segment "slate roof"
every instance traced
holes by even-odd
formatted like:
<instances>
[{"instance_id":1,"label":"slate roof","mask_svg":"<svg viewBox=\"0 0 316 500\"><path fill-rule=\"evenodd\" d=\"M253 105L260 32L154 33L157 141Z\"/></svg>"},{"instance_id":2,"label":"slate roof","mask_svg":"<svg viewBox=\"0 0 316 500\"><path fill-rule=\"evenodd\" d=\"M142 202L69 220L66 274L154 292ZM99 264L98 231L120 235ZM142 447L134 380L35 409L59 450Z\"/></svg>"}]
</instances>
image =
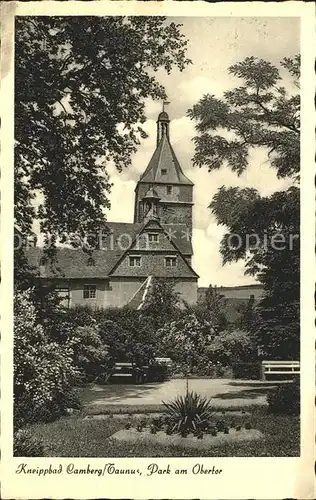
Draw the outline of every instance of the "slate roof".
<instances>
[{"instance_id":1,"label":"slate roof","mask_svg":"<svg viewBox=\"0 0 316 500\"><path fill-rule=\"evenodd\" d=\"M112 268L115 264L118 258L115 252L102 250L94 251L92 255L93 261L93 266L89 260L90 256L81 249L65 248L57 248L55 259L46 263L41 266L41 261L44 255L44 248L29 248L26 253L29 264L37 268L41 278L63 278L67 279L82 278L106 278Z\"/></svg>"},{"instance_id":2,"label":"slate roof","mask_svg":"<svg viewBox=\"0 0 316 500\"><path fill-rule=\"evenodd\" d=\"M126 251L128 243L133 241L146 224L136 223L106 222L106 229L102 235L103 243L103 249L99 250L93 250L92 255L80 248L57 248L55 258L51 261L46 262L42 260L45 254L43 248L37 247L29 248L26 253L29 264L39 270L40 277L45 278L63 278L67 279L84 278L105 278L109 276L114 266ZM192 244L186 233L186 226L181 224L175 225L170 224L162 226L176 246L183 255L192 255Z\"/></svg>"},{"instance_id":3,"label":"slate roof","mask_svg":"<svg viewBox=\"0 0 316 500\"><path fill-rule=\"evenodd\" d=\"M166 134L163 134L151 159L145 171L140 178L139 182L159 183L170 184L177 184L194 185L184 174L169 140ZM161 171L163 168L167 171L165 175L162 175Z\"/></svg>"}]
</instances>

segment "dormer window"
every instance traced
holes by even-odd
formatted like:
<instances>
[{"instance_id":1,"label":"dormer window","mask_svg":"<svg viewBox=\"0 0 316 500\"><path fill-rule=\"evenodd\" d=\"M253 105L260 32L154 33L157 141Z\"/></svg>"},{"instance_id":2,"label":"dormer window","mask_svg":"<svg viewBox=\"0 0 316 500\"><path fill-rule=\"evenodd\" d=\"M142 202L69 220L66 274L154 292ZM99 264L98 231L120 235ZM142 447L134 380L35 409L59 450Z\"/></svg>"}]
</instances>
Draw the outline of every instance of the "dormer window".
<instances>
[{"instance_id":1,"label":"dormer window","mask_svg":"<svg viewBox=\"0 0 316 500\"><path fill-rule=\"evenodd\" d=\"M168 195L172 194L172 186L167 186L166 189L166 191Z\"/></svg>"},{"instance_id":2,"label":"dormer window","mask_svg":"<svg viewBox=\"0 0 316 500\"><path fill-rule=\"evenodd\" d=\"M157 233L149 233L148 236L149 242L151 242L158 243L159 241L159 234Z\"/></svg>"},{"instance_id":3,"label":"dormer window","mask_svg":"<svg viewBox=\"0 0 316 500\"><path fill-rule=\"evenodd\" d=\"M167 169L163 168L162 170L161 168L161 175L167 175Z\"/></svg>"},{"instance_id":4,"label":"dormer window","mask_svg":"<svg viewBox=\"0 0 316 500\"><path fill-rule=\"evenodd\" d=\"M177 267L177 257L175 256L166 256L165 259L165 267Z\"/></svg>"},{"instance_id":5,"label":"dormer window","mask_svg":"<svg viewBox=\"0 0 316 500\"><path fill-rule=\"evenodd\" d=\"M94 266L95 264L95 259L94 261L93 257L90 256L87 261L87 266Z\"/></svg>"},{"instance_id":6,"label":"dormer window","mask_svg":"<svg viewBox=\"0 0 316 500\"><path fill-rule=\"evenodd\" d=\"M141 267L141 257L139 256L130 256L129 259L129 266L132 267Z\"/></svg>"}]
</instances>

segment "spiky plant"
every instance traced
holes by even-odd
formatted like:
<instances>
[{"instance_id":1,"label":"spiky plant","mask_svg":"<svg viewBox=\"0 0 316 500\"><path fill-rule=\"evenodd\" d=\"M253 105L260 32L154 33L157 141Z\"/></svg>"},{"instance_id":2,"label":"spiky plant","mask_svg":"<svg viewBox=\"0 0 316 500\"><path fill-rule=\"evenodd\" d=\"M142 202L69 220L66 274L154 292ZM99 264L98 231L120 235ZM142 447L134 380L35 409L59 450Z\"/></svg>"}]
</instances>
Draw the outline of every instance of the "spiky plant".
<instances>
[{"instance_id":1,"label":"spiky plant","mask_svg":"<svg viewBox=\"0 0 316 500\"><path fill-rule=\"evenodd\" d=\"M213 414L211 403L209 399L200 395L192 391L183 396L178 396L172 401L167 402L161 401L165 407L169 422L173 432L179 432L180 434L184 431L193 433L200 429L204 428L206 426Z\"/></svg>"}]
</instances>

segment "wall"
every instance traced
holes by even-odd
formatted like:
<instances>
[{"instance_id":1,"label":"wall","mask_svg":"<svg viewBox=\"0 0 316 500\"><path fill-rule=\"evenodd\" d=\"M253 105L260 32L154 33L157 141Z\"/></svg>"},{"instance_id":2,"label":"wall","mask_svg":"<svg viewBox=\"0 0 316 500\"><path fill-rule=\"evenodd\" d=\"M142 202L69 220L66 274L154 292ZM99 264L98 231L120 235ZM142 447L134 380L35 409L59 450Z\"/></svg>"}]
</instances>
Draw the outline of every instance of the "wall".
<instances>
[{"instance_id":1,"label":"wall","mask_svg":"<svg viewBox=\"0 0 316 500\"><path fill-rule=\"evenodd\" d=\"M176 283L175 287L175 291L179 293L180 293L181 299L190 304L195 304L197 301L197 292L198 288L197 284L197 280L181 280L180 282Z\"/></svg>"},{"instance_id":2,"label":"wall","mask_svg":"<svg viewBox=\"0 0 316 500\"><path fill-rule=\"evenodd\" d=\"M105 291L108 286L108 280L103 280L84 279L80 280L71 280L70 285L70 308L78 305L82 306L97 307L104 307ZM83 285L96 285L96 299L87 299L83 298Z\"/></svg>"},{"instance_id":3,"label":"wall","mask_svg":"<svg viewBox=\"0 0 316 500\"><path fill-rule=\"evenodd\" d=\"M184 223L192 228L192 205L191 205L193 198L193 186L189 185L178 185L154 183L155 184L139 183L136 189L135 196L135 210L137 214L133 221L142 221L142 214L140 213L139 202L147 192L151 185L153 185L155 190L159 196L161 200L159 204L159 214L163 223ZM167 194L167 185L172 187L172 194ZM167 208L173 212L168 214L166 210ZM180 204L184 202L184 206Z\"/></svg>"},{"instance_id":4,"label":"wall","mask_svg":"<svg viewBox=\"0 0 316 500\"><path fill-rule=\"evenodd\" d=\"M189 185L161 183L144 183L140 182L137 186L135 196L138 200L142 199L152 185L159 196L163 201L173 201L192 202L193 198L193 186ZM172 193L167 195L167 190L166 186L172 186Z\"/></svg>"},{"instance_id":5,"label":"wall","mask_svg":"<svg viewBox=\"0 0 316 500\"><path fill-rule=\"evenodd\" d=\"M104 307L121 307L127 304L140 287L144 280L143 278L135 278L131 279L118 279L120 280L111 279L110 284L110 290L106 291L104 299Z\"/></svg>"},{"instance_id":6,"label":"wall","mask_svg":"<svg viewBox=\"0 0 316 500\"><path fill-rule=\"evenodd\" d=\"M192 205L181 204L171 203L170 204L166 203L159 203L158 213L160 220L162 224L185 224L192 232Z\"/></svg>"}]
</instances>

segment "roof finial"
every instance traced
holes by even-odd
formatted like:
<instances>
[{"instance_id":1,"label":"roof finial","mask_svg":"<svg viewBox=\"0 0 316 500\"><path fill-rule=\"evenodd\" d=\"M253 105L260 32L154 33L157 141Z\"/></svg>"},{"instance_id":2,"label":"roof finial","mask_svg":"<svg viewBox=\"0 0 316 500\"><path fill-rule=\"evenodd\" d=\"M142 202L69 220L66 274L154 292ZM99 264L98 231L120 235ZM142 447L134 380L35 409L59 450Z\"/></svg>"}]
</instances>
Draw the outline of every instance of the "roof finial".
<instances>
[{"instance_id":1,"label":"roof finial","mask_svg":"<svg viewBox=\"0 0 316 500\"><path fill-rule=\"evenodd\" d=\"M165 106L169 105L170 103L170 101L163 101L162 110L163 113L165 110Z\"/></svg>"}]
</instances>

